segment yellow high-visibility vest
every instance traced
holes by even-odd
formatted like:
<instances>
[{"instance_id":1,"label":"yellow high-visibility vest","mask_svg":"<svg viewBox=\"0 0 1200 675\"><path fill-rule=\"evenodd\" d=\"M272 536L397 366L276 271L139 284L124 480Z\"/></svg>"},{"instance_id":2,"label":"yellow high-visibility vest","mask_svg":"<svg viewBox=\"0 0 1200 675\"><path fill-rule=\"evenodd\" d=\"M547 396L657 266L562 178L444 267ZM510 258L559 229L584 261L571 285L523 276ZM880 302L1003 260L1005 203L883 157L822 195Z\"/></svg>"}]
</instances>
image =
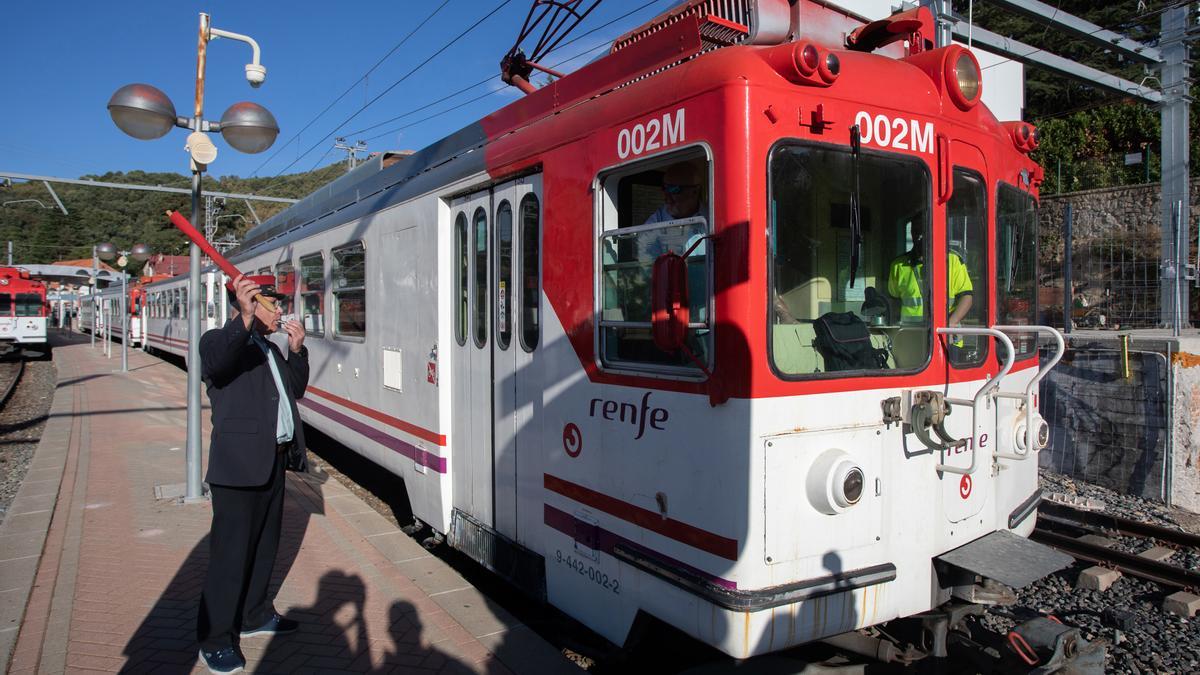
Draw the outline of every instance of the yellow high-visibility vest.
<instances>
[{"instance_id":1,"label":"yellow high-visibility vest","mask_svg":"<svg viewBox=\"0 0 1200 675\"><path fill-rule=\"evenodd\" d=\"M888 286L889 294L899 299L901 304L900 315L902 321L911 321L923 319L924 307L922 290L923 274L923 263L915 260L912 256L904 255L893 260L889 271ZM966 266L958 254L952 251L948 255L948 266L950 303L949 312L953 313L958 301L964 294L973 292L973 287Z\"/></svg>"}]
</instances>

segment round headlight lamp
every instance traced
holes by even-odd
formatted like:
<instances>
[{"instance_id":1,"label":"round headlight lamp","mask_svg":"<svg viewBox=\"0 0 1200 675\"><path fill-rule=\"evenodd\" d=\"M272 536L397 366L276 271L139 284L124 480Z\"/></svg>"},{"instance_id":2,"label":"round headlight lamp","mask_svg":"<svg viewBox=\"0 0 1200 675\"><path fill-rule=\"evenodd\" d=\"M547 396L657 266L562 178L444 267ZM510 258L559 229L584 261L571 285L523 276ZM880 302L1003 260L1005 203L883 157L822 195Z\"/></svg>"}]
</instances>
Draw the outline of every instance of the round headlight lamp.
<instances>
[{"instance_id":1,"label":"round headlight lamp","mask_svg":"<svg viewBox=\"0 0 1200 675\"><path fill-rule=\"evenodd\" d=\"M866 480L864 470L842 450L830 449L821 454L812 464L805 479L805 490L809 502L817 511L830 515L835 515L848 509L861 501L865 490Z\"/></svg>"},{"instance_id":2,"label":"round headlight lamp","mask_svg":"<svg viewBox=\"0 0 1200 675\"><path fill-rule=\"evenodd\" d=\"M972 53L967 49L958 47L947 57L945 77L949 94L956 106L965 111L975 106L979 101L982 89L981 70L978 62Z\"/></svg>"}]
</instances>

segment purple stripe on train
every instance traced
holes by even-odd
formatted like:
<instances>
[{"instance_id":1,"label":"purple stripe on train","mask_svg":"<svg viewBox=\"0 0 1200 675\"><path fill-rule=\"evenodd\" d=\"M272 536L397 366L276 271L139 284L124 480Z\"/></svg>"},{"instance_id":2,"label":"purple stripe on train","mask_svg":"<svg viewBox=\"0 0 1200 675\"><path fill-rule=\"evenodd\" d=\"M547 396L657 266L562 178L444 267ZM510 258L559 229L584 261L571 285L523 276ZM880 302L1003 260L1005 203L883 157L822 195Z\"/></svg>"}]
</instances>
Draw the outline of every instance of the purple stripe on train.
<instances>
[{"instance_id":1,"label":"purple stripe on train","mask_svg":"<svg viewBox=\"0 0 1200 675\"><path fill-rule=\"evenodd\" d=\"M422 465L441 473L446 473L446 458L438 456L387 434L372 426L318 403L312 401L306 398L301 398L297 403L372 440L405 456Z\"/></svg>"},{"instance_id":2,"label":"purple stripe on train","mask_svg":"<svg viewBox=\"0 0 1200 675\"><path fill-rule=\"evenodd\" d=\"M544 504L544 523L556 530L571 537L586 547L612 555L617 544L630 549L641 552L651 557L667 562L700 578L727 589L737 590L736 582L721 578L641 545L595 525L581 520L548 504Z\"/></svg>"}]
</instances>

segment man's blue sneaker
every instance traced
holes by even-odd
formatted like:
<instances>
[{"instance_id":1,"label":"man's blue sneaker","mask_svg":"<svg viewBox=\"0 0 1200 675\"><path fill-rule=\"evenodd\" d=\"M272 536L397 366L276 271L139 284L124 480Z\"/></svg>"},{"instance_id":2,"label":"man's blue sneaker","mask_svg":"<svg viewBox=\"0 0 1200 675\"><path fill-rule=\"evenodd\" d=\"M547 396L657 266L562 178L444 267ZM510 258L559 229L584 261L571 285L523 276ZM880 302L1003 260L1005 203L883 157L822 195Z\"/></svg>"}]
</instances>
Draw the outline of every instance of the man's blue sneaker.
<instances>
[{"instance_id":1,"label":"man's blue sneaker","mask_svg":"<svg viewBox=\"0 0 1200 675\"><path fill-rule=\"evenodd\" d=\"M271 618L265 622L262 626L252 630L245 630L240 633L240 637L244 638L262 635L280 635L295 632L298 628L298 624L296 621L284 618L274 613Z\"/></svg>"},{"instance_id":2,"label":"man's blue sneaker","mask_svg":"<svg viewBox=\"0 0 1200 675\"><path fill-rule=\"evenodd\" d=\"M212 651L201 649L200 656L210 672L220 674L241 672L246 664L245 659L235 647L227 647Z\"/></svg>"}]
</instances>

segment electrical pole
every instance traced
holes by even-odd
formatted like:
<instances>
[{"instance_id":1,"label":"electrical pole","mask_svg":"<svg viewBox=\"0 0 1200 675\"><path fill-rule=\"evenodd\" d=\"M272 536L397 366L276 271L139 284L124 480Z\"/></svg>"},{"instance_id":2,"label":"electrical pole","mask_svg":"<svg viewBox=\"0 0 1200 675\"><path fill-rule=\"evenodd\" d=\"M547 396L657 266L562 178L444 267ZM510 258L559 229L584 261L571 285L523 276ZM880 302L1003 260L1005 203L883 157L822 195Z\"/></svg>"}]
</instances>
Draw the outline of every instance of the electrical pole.
<instances>
[{"instance_id":1,"label":"electrical pole","mask_svg":"<svg viewBox=\"0 0 1200 675\"><path fill-rule=\"evenodd\" d=\"M358 158L358 153L367 154L367 145L365 141L359 140L352 146L346 144L346 139L343 137L336 137L335 142L334 149L347 152L348 157L347 162L347 172L351 171L357 166Z\"/></svg>"},{"instance_id":2,"label":"electrical pole","mask_svg":"<svg viewBox=\"0 0 1200 675\"><path fill-rule=\"evenodd\" d=\"M1189 166L1189 103L1188 15L1191 10L1190 4L1165 11L1162 16L1159 47L1163 58L1160 76L1162 86L1161 123L1161 191L1160 308L1160 325L1177 330L1189 327L1189 287L1185 282L1195 273L1190 258Z\"/></svg>"}]
</instances>

